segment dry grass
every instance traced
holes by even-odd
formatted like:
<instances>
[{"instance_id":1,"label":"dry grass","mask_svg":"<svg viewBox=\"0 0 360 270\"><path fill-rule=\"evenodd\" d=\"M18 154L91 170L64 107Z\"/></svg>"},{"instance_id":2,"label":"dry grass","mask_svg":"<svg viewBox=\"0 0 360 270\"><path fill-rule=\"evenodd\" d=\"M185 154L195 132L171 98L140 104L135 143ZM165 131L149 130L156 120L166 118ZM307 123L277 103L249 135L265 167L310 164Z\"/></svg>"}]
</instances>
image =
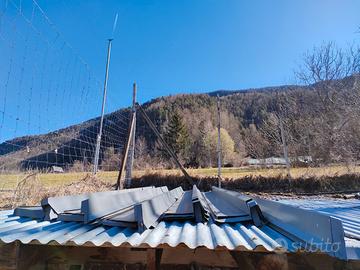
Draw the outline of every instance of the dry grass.
<instances>
[{"instance_id":1,"label":"dry grass","mask_svg":"<svg viewBox=\"0 0 360 270\"><path fill-rule=\"evenodd\" d=\"M360 173L360 166L352 166L350 167L339 165L311 168L291 168L291 174L293 178L305 178L312 177L333 176L347 174L353 174ZM286 170L283 168L260 168L243 167L239 168L222 168L222 177L232 179L254 176L271 177L286 177ZM46 187L55 187L79 181L85 177L88 173L77 173L68 173L58 174L50 173L44 174L40 173L36 175L41 183ZM0 189L14 189L17 185L29 173L24 173L20 174L0 174ZM134 177L139 177L151 174L156 174L166 176L170 175L181 176L181 171L174 169L172 170L139 170L134 172ZM189 174L194 177L209 177L217 175L217 168L202 168L200 169L188 169ZM98 178L105 182L115 184L118 174L115 170L110 172L98 172Z\"/></svg>"},{"instance_id":2,"label":"dry grass","mask_svg":"<svg viewBox=\"0 0 360 270\"><path fill-rule=\"evenodd\" d=\"M40 201L44 198L52 196L59 196L79 194L103 191L113 189L113 185L89 174L88 174L82 179L69 184L65 184L54 187L48 187L42 184L37 173L33 173L26 176L19 182L14 190L5 191L0 193L0 208L14 208L17 206L26 206L39 205Z\"/></svg>"},{"instance_id":3,"label":"dry grass","mask_svg":"<svg viewBox=\"0 0 360 270\"><path fill-rule=\"evenodd\" d=\"M247 168L223 168L223 187L230 189L248 192L283 193L310 193L333 192L360 191L360 167L330 166L321 168L295 168L291 169L292 179L286 178L286 171L282 168L265 169ZM56 196L94 192L112 189L117 177L118 172L100 172L95 178L91 174L85 173L43 174L39 173L0 175L0 208L7 208L14 207L18 205L33 205L37 204L44 198L50 196ZM152 185L160 186L165 185L171 188L181 185L185 189L191 188L178 170L148 170L144 171L136 171L132 183L132 187ZM208 190L211 186L217 184L216 169L192 169L188 170L190 175L194 178L195 183L200 183L201 190Z\"/></svg>"}]
</instances>

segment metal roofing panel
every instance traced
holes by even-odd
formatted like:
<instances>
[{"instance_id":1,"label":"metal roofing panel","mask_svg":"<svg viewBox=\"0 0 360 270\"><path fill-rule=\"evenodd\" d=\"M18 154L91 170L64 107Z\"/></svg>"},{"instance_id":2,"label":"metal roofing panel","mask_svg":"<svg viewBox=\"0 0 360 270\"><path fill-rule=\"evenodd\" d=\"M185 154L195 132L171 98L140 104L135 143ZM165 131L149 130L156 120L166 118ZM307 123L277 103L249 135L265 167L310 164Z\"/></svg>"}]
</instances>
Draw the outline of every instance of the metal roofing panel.
<instances>
[{"instance_id":1,"label":"metal roofing panel","mask_svg":"<svg viewBox=\"0 0 360 270\"><path fill-rule=\"evenodd\" d=\"M307 244L311 243L313 245L321 245L324 243L328 243L334 245L339 245L339 249L330 252L331 255L344 259L346 259L346 253L343 227L340 219L325 215L316 211L307 210L295 207L274 201L256 198L256 200L261 209L264 216L268 221L290 237L293 237L302 241Z\"/></svg>"},{"instance_id":2,"label":"metal roofing panel","mask_svg":"<svg viewBox=\"0 0 360 270\"><path fill-rule=\"evenodd\" d=\"M211 211L211 215L216 222L227 222L252 221L257 226L261 226L263 216L260 209L255 200L250 197L237 192L223 189L215 187L212 187L212 191L203 194L208 204Z\"/></svg>"},{"instance_id":3,"label":"metal roofing panel","mask_svg":"<svg viewBox=\"0 0 360 270\"><path fill-rule=\"evenodd\" d=\"M360 200L344 200L324 199L314 200L292 199L287 200L279 200L279 202L298 207L305 209L311 209L324 214L338 218L342 221L345 233L345 236L359 240L360 240Z\"/></svg>"},{"instance_id":4,"label":"metal roofing panel","mask_svg":"<svg viewBox=\"0 0 360 270\"><path fill-rule=\"evenodd\" d=\"M149 200L142 202L141 204L135 205L134 209L135 211L135 216L138 223L138 227L141 231L149 228L155 225L161 215L165 212L181 197L183 193L183 188L179 187L167 192L163 193Z\"/></svg>"},{"instance_id":5,"label":"metal roofing panel","mask_svg":"<svg viewBox=\"0 0 360 270\"><path fill-rule=\"evenodd\" d=\"M59 215L57 219L63 221L74 221L83 222L84 218L84 216L83 214L79 212L80 213L63 213Z\"/></svg>"},{"instance_id":6,"label":"metal roofing panel","mask_svg":"<svg viewBox=\"0 0 360 270\"><path fill-rule=\"evenodd\" d=\"M81 212L84 213L84 222L90 222L103 217L107 215L113 214L142 201L150 199L155 196L167 191L167 188L161 187L159 188L130 189L119 191L113 191L110 194L106 193L94 193L90 194L88 199L82 202L81 208Z\"/></svg>"},{"instance_id":7,"label":"metal roofing panel","mask_svg":"<svg viewBox=\"0 0 360 270\"><path fill-rule=\"evenodd\" d=\"M207 220L209 216L209 212L210 210L202 192L198 189L196 185L193 185L192 194L192 198L193 210L196 223L197 222L202 222Z\"/></svg>"},{"instance_id":8,"label":"metal roofing panel","mask_svg":"<svg viewBox=\"0 0 360 270\"><path fill-rule=\"evenodd\" d=\"M0 241L4 243L19 241L25 244L29 243L34 244L54 244L65 245L106 246L157 247L165 245L173 247L180 245L184 245L192 249L200 247L205 247L209 249L226 248L232 250L236 249L253 251L261 250L265 251L284 250L280 243L289 243L292 241L272 229L266 226L259 228L253 225L244 225L240 223L231 225L227 224L219 225L212 223L205 224L201 223L183 222L161 222L153 229L149 229L141 233L132 228L116 227L111 227L100 225L95 225L83 224L76 222L71 222L57 221L53 222L32 220L23 218L17 218L15 222L19 226L16 228L13 226L7 226L5 230L0 231ZM14 217L11 212L0 212L0 216L5 217L4 224L13 222Z\"/></svg>"},{"instance_id":9,"label":"metal roofing panel","mask_svg":"<svg viewBox=\"0 0 360 270\"><path fill-rule=\"evenodd\" d=\"M306 209L306 203L291 201L299 207L292 207L285 204L272 201L258 199L259 206L253 199L235 192L214 188L213 192L203 193L194 186L192 191L184 193L180 187L167 193L167 189L155 188L106 193L114 195L109 196L97 193L89 196L93 198L89 208L77 209L63 209L57 220L52 222L13 215L13 211L0 212L0 240L4 242L10 242L18 240L24 243L99 246L124 246L139 247L146 246L157 247L163 245L175 246L183 244L191 248L202 247L213 249L221 247L232 249L257 250L272 250L280 247L279 242L289 251L293 251L302 245L293 245L295 240L306 244L317 238L323 245L329 235L331 241L344 243L344 232L340 219L333 218L336 214L341 217L348 236L352 234L354 239L346 238L346 252L355 256L360 253L360 241L355 241L358 234L358 213L360 204L336 204L335 209L329 202L319 203L317 209L313 200L310 205L315 211L299 209L300 206ZM264 215L269 222L267 226L252 219L243 222L238 220L228 224L228 219L238 218L242 216L253 216L252 210L257 211L258 219L262 217L259 204ZM87 224L83 222L82 215L86 214L88 210L93 212L89 215L97 216L94 222ZM46 216L52 215L56 218L56 214L48 203L44 208ZM141 208L142 215L138 218L133 210ZM138 230L138 222L145 224L143 232ZM214 222L221 217L225 217L225 223ZM166 221L166 216L173 218L173 222ZM195 218L195 222L186 221L187 218ZM344 258L343 253L334 255ZM84 201L89 203L90 199ZM213 207L212 211L209 204Z\"/></svg>"},{"instance_id":10,"label":"metal roofing panel","mask_svg":"<svg viewBox=\"0 0 360 270\"><path fill-rule=\"evenodd\" d=\"M107 220L119 221L126 222L136 222L135 214L134 211L134 207L131 207L118 214L111 217L107 218L103 221L103 224L105 224L104 222Z\"/></svg>"},{"instance_id":11,"label":"metal roofing panel","mask_svg":"<svg viewBox=\"0 0 360 270\"><path fill-rule=\"evenodd\" d=\"M79 194L81 195L61 196L55 197L51 197L44 199L41 201L41 205L44 207L48 205L54 210L56 214L59 214L67 210L71 210L80 209L82 201L88 198L88 194Z\"/></svg>"},{"instance_id":12,"label":"metal roofing panel","mask_svg":"<svg viewBox=\"0 0 360 270\"><path fill-rule=\"evenodd\" d=\"M177 219L175 220L186 219L192 219L194 218L193 207L191 197L192 199L192 191L185 191L181 197L165 212L162 218L164 220L172 220Z\"/></svg>"},{"instance_id":13,"label":"metal roofing panel","mask_svg":"<svg viewBox=\"0 0 360 270\"><path fill-rule=\"evenodd\" d=\"M218 218L233 217L246 216L249 221L251 219L249 215L240 208L239 209L239 204L234 204L223 198L213 191L212 192L208 192L204 193L204 197L205 197L207 201L212 213Z\"/></svg>"},{"instance_id":14,"label":"metal roofing panel","mask_svg":"<svg viewBox=\"0 0 360 270\"><path fill-rule=\"evenodd\" d=\"M18 207L14 210L14 214L20 216L32 218L37 218L39 219L44 218L44 212L41 206L21 206L23 207Z\"/></svg>"}]
</instances>

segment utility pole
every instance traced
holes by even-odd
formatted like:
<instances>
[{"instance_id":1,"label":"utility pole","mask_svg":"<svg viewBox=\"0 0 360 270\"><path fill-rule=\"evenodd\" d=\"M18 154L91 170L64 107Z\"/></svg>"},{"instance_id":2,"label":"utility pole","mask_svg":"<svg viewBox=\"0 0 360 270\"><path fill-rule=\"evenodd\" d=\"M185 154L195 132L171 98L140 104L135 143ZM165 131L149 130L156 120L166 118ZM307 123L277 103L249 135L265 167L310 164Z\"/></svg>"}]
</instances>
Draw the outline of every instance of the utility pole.
<instances>
[{"instance_id":1,"label":"utility pole","mask_svg":"<svg viewBox=\"0 0 360 270\"><path fill-rule=\"evenodd\" d=\"M94 161L94 172L93 170L94 175L97 173L99 160L100 148L102 133L104 116L106 100L107 88L108 79L108 75L110 60L111 50L112 40L114 39L108 39L107 59L106 66L103 95L102 106L100 122L99 132L97 136L96 147Z\"/></svg>"},{"instance_id":2,"label":"utility pole","mask_svg":"<svg viewBox=\"0 0 360 270\"><path fill-rule=\"evenodd\" d=\"M279 124L281 133L281 137L283 149L284 157L286 164L287 172L287 176L290 177L291 177L290 170L290 164L288 154L288 149L286 141L284 129L283 124L283 120L281 114L278 118L279 120Z\"/></svg>"},{"instance_id":3,"label":"utility pole","mask_svg":"<svg viewBox=\"0 0 360 270\"><path fill-rule=\"evenodd\" d=\"M218 140L217 145L218 163L218 187L221 188L221 172L222 160L221 156L222 152L221 145L221 121L220 106L220 102L219 93L217 96L217 116Z\"/></svg>"},{"instance_id":4,"label":"utility pole","mask_svg":"<svg viewBox=\"0 0 360 270\"><path fill-rule=\"evenodd\" d=\"M120 170L119 171L116 187L117 191L119 189L123 189L124 187L123 175L124 173L128 158L128 155L131 141L131 137L132 131L134 127L134 118L132 113L131 115L130 120L127 137L125 138L127 138L125 146L123 153Z\"/></svg>"},{"instance_id":5,"label":"utility pole","mask_svg":"<svg viewBox=\"0 0 360 270\"><path fill-rule=\"evenodd\" d=\"M137 87L135 82L133 85L133 101L132 108L133 122L134 120L133 126L130 137L130 145L129 149L128 160L126 166L126 168L125 183L127 187L131 186L132 172L135 150L135 142L136 136L135 138L136 128L136 97Z\"/></svg>"}]
</instances>

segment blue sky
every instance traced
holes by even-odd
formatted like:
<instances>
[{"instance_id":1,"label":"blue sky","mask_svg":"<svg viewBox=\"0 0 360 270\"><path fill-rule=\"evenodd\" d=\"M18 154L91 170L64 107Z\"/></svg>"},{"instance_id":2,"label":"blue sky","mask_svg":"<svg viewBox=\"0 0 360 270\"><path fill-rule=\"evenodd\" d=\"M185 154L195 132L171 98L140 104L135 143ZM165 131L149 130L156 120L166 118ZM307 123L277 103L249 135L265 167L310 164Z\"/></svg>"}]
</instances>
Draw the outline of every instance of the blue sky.
<instances>
[{"instance_id":1,"label":"blue sky","mask_svg":"<svg viewBox=\"0 0 360 270\"><path fill-rule=\"evenodd\" d=\"M108 112L131 104L131 87L133 80L138 83L138 98L141 103L159 96L180 93L199 93L222 89L240 89L296 83L293 72L300 63L302 54L316 45L320 45L324 41L334 41L341 46L354 42L359 44L360 34L355 33L360 25L360 1L335 0L299 1L275 1L205 0L151 1L145 0L123 1L38 0L39 4L64 37L91 67L96 77L102 82L104 75L106 48L106 39L111 36L112 26L115 14L119 14L117 26L114 37L109 79L109 103ZM99 106L94 106L86 109L78 118L84 120L99 113ZM57 128L64 124L75 123L78 119L69 118L65 122L58 119L58 124L39 131ZM17 131L16 135L37 132L29 128ZM31 12L31 5L23 5L24 12ZM17 101L17 107L22 107L22 101ZM14 103L10 103L10 107L16 107ZM4 136L11 137L11 132ZM37 112L33 107L32 112Z\"/></svg>"},{"instance_id":2,"label":"blue sky","mask_svg":"<svg viewBox=\"0 0 360 270\"><path fill-rule=\"evenodd\" d=\"M119 13L118 25L114 38L109 87L111 97L121 99L120 105L129 104L129 91L134 80L139 83L139 100L144 101L158 96L184 92L205 92L218 89L236 89L294 83L293 70L297 65L302 54L308 49L325 41L335 41L342 45L360 40L359 35L353 34L360 25L360 1L244 1L212 0L150 1L87 1L41 0L40 4L67 39L90 64L102 80L103 76L106 40L111 34L115 12Z\"/></svg>"}]
</instances>

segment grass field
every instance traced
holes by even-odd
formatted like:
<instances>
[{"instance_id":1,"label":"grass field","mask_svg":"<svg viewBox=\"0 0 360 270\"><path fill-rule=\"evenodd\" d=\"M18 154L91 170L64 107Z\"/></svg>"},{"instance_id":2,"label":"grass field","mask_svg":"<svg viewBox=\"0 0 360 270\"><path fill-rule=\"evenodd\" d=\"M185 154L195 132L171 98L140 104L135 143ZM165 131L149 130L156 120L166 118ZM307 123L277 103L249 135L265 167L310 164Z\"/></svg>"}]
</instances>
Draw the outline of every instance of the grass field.
<instances>
[{"instance_id":1,"label":"grass field","mask_svg":"<svg viewBox=\"0 0 360 270\"><path fill-rule=\"evenodd\" d=\"M347 167L339 165L335 166L330 166L318 168L291 168L291 176L295 178L301 177L318 176L328 176L341 175L347 173L360 173L360 166ZM240 168L222 168L222 174L223 178L239 178L247 176L256 176L275 177L281 175L286 175L286 170L283 168L254 168L242 167ZM42 184L47 187L59 186L83 179L87 173L77 173L73 173L53 174L54 173L39 174L39 178ZM0 174L0 189L12 189L16 187L17 183L23 179L26 173L19 174ZM182 175L179 170L140 170L134 172L134 176L138 177L149 174L157 173L163 175ZM217 168L206 168L204 169L188 169L189 174L192 176L198 176L202 177L209 176L217 176ZM118 172L114 171L109 172L99 172L98 176L101 180L112 183L115 183L117 178Z\"/></svg>"}]
</instances>

